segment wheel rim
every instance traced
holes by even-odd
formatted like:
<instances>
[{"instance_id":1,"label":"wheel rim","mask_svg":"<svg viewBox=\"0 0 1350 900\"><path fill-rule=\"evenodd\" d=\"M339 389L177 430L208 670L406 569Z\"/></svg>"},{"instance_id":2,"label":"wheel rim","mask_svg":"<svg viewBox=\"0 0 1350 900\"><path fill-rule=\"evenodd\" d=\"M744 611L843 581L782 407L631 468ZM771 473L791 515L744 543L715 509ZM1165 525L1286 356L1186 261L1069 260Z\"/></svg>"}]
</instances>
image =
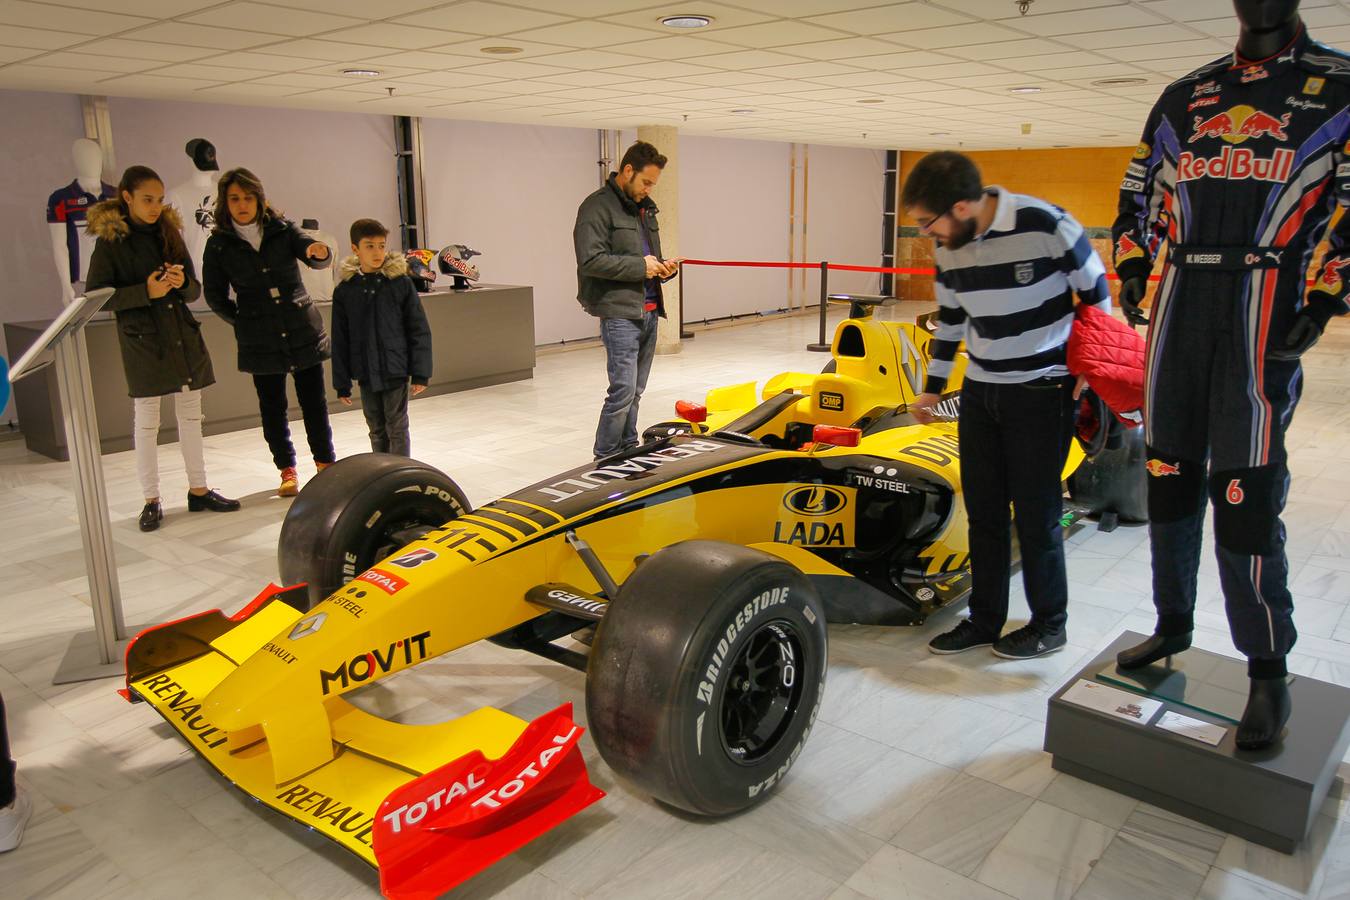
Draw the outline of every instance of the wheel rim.
<instances>
[{"instance_id":1,"label":"wheel rim","mask_svg":"<svg viewBox=\"0 0 1350 900\"><path fill-rule=\"evenodd\" d=\"M790 623L783 621L766 623L750 635L731 664L728 682L721 701L721 718L724 749L732 760L745 765L754 764L774 751L795 719L802 700L804 663L801 637Z\"/></svg>"}]
</instances>

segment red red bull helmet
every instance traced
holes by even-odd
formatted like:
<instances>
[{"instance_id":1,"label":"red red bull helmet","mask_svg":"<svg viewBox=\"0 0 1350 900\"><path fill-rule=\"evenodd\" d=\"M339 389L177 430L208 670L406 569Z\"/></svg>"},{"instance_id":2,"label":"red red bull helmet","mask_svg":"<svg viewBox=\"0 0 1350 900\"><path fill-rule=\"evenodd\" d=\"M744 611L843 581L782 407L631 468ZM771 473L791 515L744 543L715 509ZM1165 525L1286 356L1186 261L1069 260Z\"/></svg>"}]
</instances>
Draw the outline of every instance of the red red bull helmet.
<instances>
[{"instance_id":1,"label":"red red bull helmet","mask_svg":"<svg viewBox=\"0 0 1350 900\"><path fill-rule=\"evenodd\" d=\"M431 290L432 283L437 279L437 272L431 265L437 255L434 251L427 249L412 249L405 252L405 257L408 268L408 273L416 288L420 292L427 292Z\"/></svg>"},{"instance_id":2,"label":"red red bull helmet","mask_svg":"<svg viewBox=\"0 0 1350 900\"><path fill-rule=\"evenodd\" d=\"M465 245L459 244L451 244L443 248L438 255L438 267L442 273L474 281L479 280L480 276L478 268L469 262L470 258L481 254Z\"/></svg>"}]
</instances>

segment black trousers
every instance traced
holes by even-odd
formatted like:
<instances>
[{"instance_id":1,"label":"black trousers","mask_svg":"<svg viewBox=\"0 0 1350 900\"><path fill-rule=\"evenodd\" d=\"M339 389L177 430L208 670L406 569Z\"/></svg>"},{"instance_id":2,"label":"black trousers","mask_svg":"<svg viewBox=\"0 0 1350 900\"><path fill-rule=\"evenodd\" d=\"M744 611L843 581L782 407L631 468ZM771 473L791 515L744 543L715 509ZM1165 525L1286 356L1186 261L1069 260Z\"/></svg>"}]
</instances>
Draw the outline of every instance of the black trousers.
<instances>
[{"instance_id":1,"label":"black trousers","mask_svg":"<svg viewBox=\"0 0 1350 900\"><path fill-rule=\"evenodd\" d=\"M1023 569L1022 574L1033 626L1048 634L1061 632L1067 620L1067 585L1062 532L1062 471L1070 446L1073 419L1072 378L1068 376L1019 384L1000 384L966 379L963 384L959 425L962 488L968 517L973 589L969 602L971 623L997 638L1008 616L1012 524L1015 520Z\"/></svg>"},{"instance_id":2,"label":"black trousers","mask_svg":"<svg viewBox=\"0 0 1350 900\"><path fill-rule=\"evenodd\" d=\"M372 451L410 456L410 434L408 410L409 384L405 379L401 384L382 391L371 390L362 384L360 392L363 412L368 426Z\"/></svg>"},{"instance_id":3,"label":"black trousers","mask_svg":"<svg viewBox=\"0 0 1350 900\"><path fill-rule=\"evenodd\" d=\"M11 756L8 737L3 697L0 695L0 809L13 803L16 795L16 765Z\"/></svg>"},{"instance_id":4,"label":"black trousers","mask_svg":"<svg viewBox=\"0 0 1350 900\"><path fill-rule=\"evenodd\" d=\"M297 399L301 408L307 438L312 457L316 462L331 463L336 460L328 414L323 368L322 363L292 373ZM278 470L296 466L296 456L291 440L287 414L286 373L273 374L253 374L253 379L258 397L264 435Z\"/></svg>"}]
</instances>

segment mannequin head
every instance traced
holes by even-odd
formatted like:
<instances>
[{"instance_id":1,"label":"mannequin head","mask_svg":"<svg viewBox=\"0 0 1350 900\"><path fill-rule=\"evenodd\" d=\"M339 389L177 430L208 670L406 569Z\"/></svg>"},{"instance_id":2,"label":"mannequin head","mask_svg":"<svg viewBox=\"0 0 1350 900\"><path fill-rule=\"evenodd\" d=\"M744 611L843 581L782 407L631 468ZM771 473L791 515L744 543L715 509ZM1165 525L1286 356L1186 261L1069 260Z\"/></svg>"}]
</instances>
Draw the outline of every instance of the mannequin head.
<instances>
[{"instance_id":1,"label":"mannequin head","mask_svg":"<svg viewBox=\"0 0 1350 900\"><path fill-rule=\"evenodd\" d=\"M103 153L101 147L96 141L86 138L75 139L72 145L72 156L78 180L84 181L100 181L103 167Z\"/></svg>"},{"instance_id":2,"label":"mannequin head","mask_svg":"<svg viewBox=\"0 0 1350 900\"><path fill-rule=\"evenodd\" d=\"M192 160L196 169L201 172L210 172L219 170L214 144L203 138L194 138L186 143L185 151Z\"/></svg>"},{"instance_id":3,"label":"mannequin head","mask_svg":"<svg viewBox=\"0 0 1350 900\"><path fill-rule=\"evenodd\" d=\"M1234 10L1244 32L1260 33L1296 27L1298 22L1298 14L1299 0L1233 0Z\"/></svg>"}]
</instances>

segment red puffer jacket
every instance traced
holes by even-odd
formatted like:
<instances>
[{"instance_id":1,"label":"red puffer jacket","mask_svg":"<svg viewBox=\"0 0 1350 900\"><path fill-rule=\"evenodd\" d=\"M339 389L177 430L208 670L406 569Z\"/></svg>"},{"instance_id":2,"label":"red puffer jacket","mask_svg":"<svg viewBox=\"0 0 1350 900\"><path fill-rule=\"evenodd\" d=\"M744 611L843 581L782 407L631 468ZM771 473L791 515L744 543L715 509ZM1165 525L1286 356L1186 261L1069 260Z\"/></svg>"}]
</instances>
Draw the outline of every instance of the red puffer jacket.
<instances>
[{"instance_id":1,"label":"red puffer jacket","mask_svg":"<svg viewBox=\"0 0 1350 900\"><path fill-rule=\"evenodd\" d=\"M1071 374L1086 376L1090 387L1121 422L1128 427L1136 427L1141 424L1144 393L1145 340L1126 323L1095 307L1080 304L1068 344L1067 365Z\"/></svg>"}]
</instances>

